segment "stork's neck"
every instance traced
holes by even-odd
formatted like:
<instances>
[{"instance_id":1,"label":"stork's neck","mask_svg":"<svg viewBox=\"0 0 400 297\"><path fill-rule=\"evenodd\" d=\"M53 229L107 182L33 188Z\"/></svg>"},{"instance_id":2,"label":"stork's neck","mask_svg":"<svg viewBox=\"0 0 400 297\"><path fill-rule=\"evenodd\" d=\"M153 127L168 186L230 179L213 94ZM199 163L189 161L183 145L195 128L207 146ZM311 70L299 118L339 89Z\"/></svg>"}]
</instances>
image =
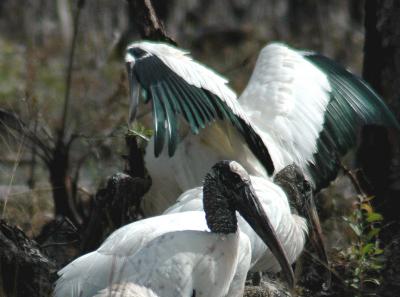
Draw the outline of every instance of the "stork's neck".
<instances>
[{"instance_id":1,"label":"stork's neck","mask_svg":"<svg viewBox=\"0 0 400 297\"><path fill-rule=\"evenodd\" d=\"M224 234L235 233L237 230L237 220L235 207L233 201L229 198L224 189L224 185L220 182L213 176L211 174L207 174L205 178L203 189L203 201L204 209L206 217L207 224L211 232Z\"/></svg>"}]
</instances>

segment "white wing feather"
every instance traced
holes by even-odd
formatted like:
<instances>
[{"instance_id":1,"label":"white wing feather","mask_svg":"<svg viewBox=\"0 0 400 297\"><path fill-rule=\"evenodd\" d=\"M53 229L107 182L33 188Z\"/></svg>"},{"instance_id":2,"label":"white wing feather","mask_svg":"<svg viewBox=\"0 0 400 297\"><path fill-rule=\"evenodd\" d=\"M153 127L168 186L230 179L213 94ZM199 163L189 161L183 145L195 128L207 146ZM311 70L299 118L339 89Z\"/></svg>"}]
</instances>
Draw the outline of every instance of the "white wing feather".
<instances>
[{"instance_id":1,"label":"white wing feather","mask_svg":"<svg viewBox=\"0 0 400 297\"><path fill-rule=\"evenodd\" d=\"M288 165L295 163L306 171L308 162L313 162L313 155L317 149L317 139L323 127L324 119L324 112L329 102L331 89L326 75L308 61L298 52L282 44L274 43L267 46L261 51L251 78L239 101L254 126L258 127L259 133L270 152L275 168L276 173Z\"/></svg>"}]
</instances>

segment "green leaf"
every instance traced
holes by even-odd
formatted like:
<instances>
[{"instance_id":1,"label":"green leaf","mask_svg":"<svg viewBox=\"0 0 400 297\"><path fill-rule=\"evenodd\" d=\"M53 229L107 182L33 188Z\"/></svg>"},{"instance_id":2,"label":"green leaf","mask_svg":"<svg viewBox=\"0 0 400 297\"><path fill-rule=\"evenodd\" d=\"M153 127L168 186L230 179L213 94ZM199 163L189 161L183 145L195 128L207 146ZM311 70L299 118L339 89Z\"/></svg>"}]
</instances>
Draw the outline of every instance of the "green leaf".
<instances>
[{"instance_id":1,"label":"green leaf","mask_svg":"<svg viewBox=\"0 0 400 297\"><path fill-rule=\"evenodd\" d=\"M132 128L128 129L128 133L139 137L148 142L150 139L153 133L154 132L150 129L146 129L144 126L138 125Z\"/></svg>"},{"instance_id":2,"label":"green leaf","mask_svg":"<svg viewBox=\"0 0 400 297\"><path fill-rule=\"evenodd\" d=\"M349 225L354 232L357 236L361 236L362 232L361 228L357 225L353 223L350 223Z\"/></svg>"},{"instance_id":3,"label":"green leaf","mask_svg":"<svg viewBox=\"0 0 400 297\"><path fill-rule=\"evenodd\" d=\"M370 254L374 249L374 245L373 243L369 243L367 244L362 248L361 253L363 256L367 254Z\"/></svg>"},{"instance_id":4,"label":"green leaf","mask_svg":"<svg viewBox=\"0 0 400 297\"><path fill-rule=\"evenodd\" d=\"M382 269L383 267L383 265L377 264L372 264L370 265L371 269L378 271Z\"/></svg>"},{"instance_id":5,"label":"green leaf","mask_svg":"<svg viewBox=\"0 0 400 297\"><path fill-rule=\"evenodd\" d=\"M374 284L378 286L381 284L379 280L374 278L370 278L372 279L366 279L365 278L364 283L370 283Z\"/></svg>"},{"instance_id":6,"label":"green leaf","mask_svg":"<svg viewBox=\"0 0 400 297\"><path fill-rule=\"evenodd\" d=\"M370 213L367 217L367 221L371 223L372 222L382 221L383 219L382 215L378 213Z\"/></svg>"},{"instance_id":7,"label":"green leaf","mask_svg":"<svg viewBox=\"0 0 400 297\"><path fill-rule=\"evenodd\" d=\"M367 240L370 241L370 240L378 235L380 231L380 228L373 228L368 232L367 236Z\"/></svg>"}]
</instances>

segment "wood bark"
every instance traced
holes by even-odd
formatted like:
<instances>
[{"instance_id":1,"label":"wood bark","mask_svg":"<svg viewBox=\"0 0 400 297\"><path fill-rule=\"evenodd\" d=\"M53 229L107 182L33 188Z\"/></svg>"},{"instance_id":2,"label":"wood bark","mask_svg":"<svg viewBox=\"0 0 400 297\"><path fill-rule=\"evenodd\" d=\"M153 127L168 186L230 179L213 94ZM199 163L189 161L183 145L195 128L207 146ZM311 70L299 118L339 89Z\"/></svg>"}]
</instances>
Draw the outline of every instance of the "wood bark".
<instances>
[{"instance_id":1,"label":"wood bark","mask_svg":"<svg viewBox=\"0 0 400 297\"><path fill-rule=\"evenodd\" d=\"M400 117L400 1L386 0L367 0L365 4L365 27L366 31L364 53L363 76L384 99L399 121ZM371 126L364 129L362 135L362 140L358 156L361 165L371 186L371 192L378 197L374 201L378 211L382 213L387 222L395 221L400 222L400 214L397 210L400 205L399 197L400 193L400 167L399 132L393 128L388 130L382 127Z\"/></svg>"},{"instance_id":2,"label":"wood bark","mask_svg":"<svg viewBox=\"0 0 400 297\"><path fill-rule=\"evenodd\" d=\"M162 23L157 16L153 6L151 0L127 0L129 9L130 20L134 22L136 25L142 38L145 39L158 41L162 41L176 45L176 43L166 32Z\"/></svg>"},{"instance_id":3,"label":"wood bark","mask_svg":"<svg viewBox=\"0 0 400 297\"><path fill-rule=\"evenodd\" d=\"M142 214L140 210L141 197L147 192L151 184L151 179L135 178L123 173L116 173L109 178L106 187L98 191L94 200L94 206L92 209L90 219L82 235L81 249L82 253L88 252L97 249L107 235L116 229L128 223L133 222L142 218Z\"/></svg>"},{"instance_id":4,"label":"wood bark","mask_svg":"<svg viewBox=\"0 0 400 297\"><path fill-rule=\"evenodd\" d=\"M8 225L4 220L0 220L0 296L9 297L24 297L28 296L33 297L41 297L50 296L52 289L52 284L55 278L55 264L51 261L41 252L37 243L26 236L23 231L16 227Z\"/></svg>"},{"instance_id":5,"label":"wood bark","mask_svg":"<svg viewBox=\"0 0 400 297\"><path fill-rule=\"evenodd\" d=\"M400 166L399 131L392 129L387 130L380 127L369 127L363 131L361 147L359 154L359 158L376 197L373 201L378 211L382 213L385 220L382 235L383 242L386 246L385 251L386 264L382 273L382 282L378 296L397 296L400 289L399 281L400 249L399 239L400 213ZM363 76L384 99L399 120L400 116L400 1L390 0L365 0L365 24L366 32Z\"/></svg>"}]
</instances>

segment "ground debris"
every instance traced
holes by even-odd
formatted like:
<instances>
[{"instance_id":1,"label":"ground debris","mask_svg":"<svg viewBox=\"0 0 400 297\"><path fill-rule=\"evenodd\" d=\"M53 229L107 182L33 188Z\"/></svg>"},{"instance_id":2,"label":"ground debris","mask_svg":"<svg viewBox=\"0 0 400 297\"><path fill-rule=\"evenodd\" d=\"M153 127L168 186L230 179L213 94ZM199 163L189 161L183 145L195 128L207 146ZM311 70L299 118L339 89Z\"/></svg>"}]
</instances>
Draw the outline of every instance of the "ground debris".
<instances>
[{"instance_id":1,"label":"ground debris","mask_svg":"<svg viewBox=\"0 0 400 297\"><path fill-rule=\"evenodd\" d=\"M284 286L280 283L274 281L270 281L266 282L263 281L257 286L250 285L245 287L244 295L242 296L247 297L291 297L291 295Z\"/></svg>"},{"instance_id":2,"label":"ground debris","mask_svg":"<svg viewBox=\"0 0 400 297\"><path fill-rule=\"evenodd\" d=\"M400 237L399 232L387 246L385 250L385 259L391 259L386 261L385 266L382 272L383 274L383 281L380 287L380 296L385 297L389 297L398 296L400 291Z\"/></svg>"}]
</instances>

